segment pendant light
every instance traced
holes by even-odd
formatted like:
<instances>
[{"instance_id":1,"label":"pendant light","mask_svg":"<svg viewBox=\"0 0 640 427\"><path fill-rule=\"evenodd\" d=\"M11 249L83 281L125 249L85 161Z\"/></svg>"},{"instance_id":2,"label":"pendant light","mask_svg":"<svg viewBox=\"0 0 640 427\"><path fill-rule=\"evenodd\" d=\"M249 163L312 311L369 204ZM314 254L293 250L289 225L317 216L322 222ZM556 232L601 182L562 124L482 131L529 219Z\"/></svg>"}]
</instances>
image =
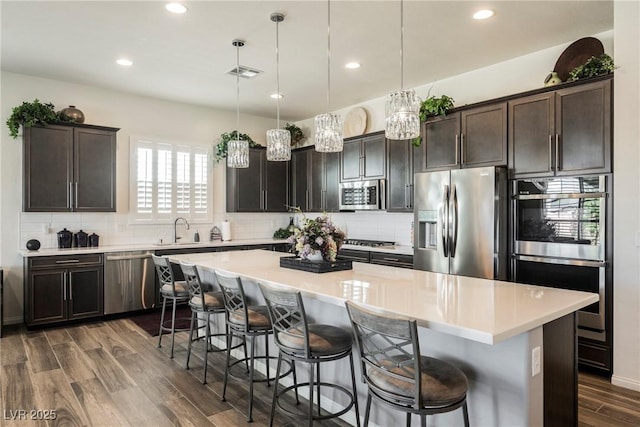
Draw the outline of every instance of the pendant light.
<instances>
[{"instance_id":1,"label":"pendant light","mask_svg":"<svg viewBox=\"0 0 640 427\"><path fill-rule=\"evenodd\" d=\"M315 116L315 150L319 152L339 152L343 150L343 120L340 115L332 113L326 113ZM330 0L327 1L328 31L327 56L327 93L328 111L331 106L330 99L330 94L331 90L330 81L331 68L330 63Z\"/></svg>"},{"instance_id":2,"label":"pendant light","mask_svg":"<svg viewBox=\"0 0 640 427\"><path fill-rule=\"evenodd\" d=\"M266 152L267 160L272 161L287 161L291 159L291 135L289 131L285 129L280 129L279 102L280 97L279 72L279 23L284 21L285 15L277 12L270 15L270 20L276 23L276 83L277 89L276 96L277 118L277 128L273 129L267 130L266 137L267 147Z\"/></svg>"},{"instance_id":3,"label":"pendant light","mask_svg":"<svg viewBox=\"0 0 640 427\"><path fill-rule=\"evenodd\" d=\"M400 38L400 62L401 70L400 91L389 94L386 101L385 110L385 137L394 140L399 140L412 139L420 136L420 124L419 113L421 101L413 89L409 90L404 90L403 78L404 76L403 53L404 37L404 23L403 0L400 0L400 21L401 25Z\"/></svg>"},{"instance_id":4,"label":"pendant light","mask_svg":"<svg viewBox=\"0 0 640 427\"><path fill-rule=\"evenodd\" d=\"M239 103L240 95L239 72L240 68L239 63L239 49L244 46L244 40L235 39L231 42L236 48L236 96L237 94L236 122L237 122L235 139L228 141L227 154L227 166L233 168L249 168L249 145L248 141L240 138L240 122Z\"/></svg>"}]
</instances>

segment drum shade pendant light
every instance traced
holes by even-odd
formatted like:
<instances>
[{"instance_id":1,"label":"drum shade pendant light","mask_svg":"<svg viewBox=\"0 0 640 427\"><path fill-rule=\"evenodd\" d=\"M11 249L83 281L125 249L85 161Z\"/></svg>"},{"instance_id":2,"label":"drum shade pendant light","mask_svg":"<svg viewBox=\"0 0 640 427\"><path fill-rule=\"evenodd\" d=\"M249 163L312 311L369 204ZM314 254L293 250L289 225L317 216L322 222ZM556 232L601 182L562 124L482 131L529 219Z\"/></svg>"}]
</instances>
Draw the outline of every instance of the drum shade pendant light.
<instances>
[{"instance_id":1,"label":"drum shade pendant light","mask_svg":"<svg viewBox=\"0 0 640 427\"><path fill-rule=\"evenodd\" d=\"M333 113L326 113L315 116L315 150L319 152L339 152L343 150L343 120L341 116ZM330 19L331 15L330 10L330 0L327 1L328 29L327 60L327 94L328 110L331 106L330 99L331 86L330 85L330 73L331 69L330 62Z\"/></svg>"},{"instance_id":2,"label":"drum shade pendant light","mask_svg":"<svg viewBox=\"0 0 640 427\"><path fill-rule=\"evenodd\" d=\"M267 148L266 152L267 160L272 161L287 161L291 159L291 135L289 131L284 129L280 129L279 102L280 98L279 71L279 23L283 21L285 17L282 13L274 13L270 15L270 20L276 23L276 80L277 90L276 94L277 120L277 128L268 130L266 134Z\"/></svg>"},{"instance_id":3,"label":"drum shade pendant light","mask_svg":"<svg viewBox=\"0 0 640 427\"><path fill-rule=\"evenodd\" d=\"M398 140L412 139L420 136L420 124L419 113L421 102L420 98L416 94L414 90L404 90L404 82L403 84L404 71L403 61L404 25L403 0L400 0L400 24L401 29L400 34L400 62L401 70L400 91L389 94L386 101L385 108L385 135L387 139Z\"/></svg>"},{"instance_id":4,"label":"drum shade pendant light","mask_svg":"<svg viewBox=\"0 0 640 427\"><path fill-rule=\"evenodd\" d=\"M245 168L249 167L249 141L240 138L240 116L239 103L240 95L239 72L236 72L236 95L237 100L236 117L237 122L235 139L228 141L227 154L227 166L233 168ZM236 48L236 70L240 70L239 61L239 49L245 45L243 40L235 39L231 42Z\"/></svg>"}]
</instances>

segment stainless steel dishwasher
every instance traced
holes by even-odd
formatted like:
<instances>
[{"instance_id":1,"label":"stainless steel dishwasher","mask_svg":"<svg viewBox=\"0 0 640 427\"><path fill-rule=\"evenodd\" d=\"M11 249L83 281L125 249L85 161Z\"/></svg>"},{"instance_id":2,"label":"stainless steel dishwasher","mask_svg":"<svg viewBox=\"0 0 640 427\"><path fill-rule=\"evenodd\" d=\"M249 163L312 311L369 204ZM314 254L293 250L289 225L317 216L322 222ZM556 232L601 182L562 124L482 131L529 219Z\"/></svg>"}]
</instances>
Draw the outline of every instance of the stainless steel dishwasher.
<instances>
[{"instance_id":1,"label":"stainless steel dishwasher","mask_svg":"<svg viewBox=\"0 0 640 427\"><path fill-rule=\"evenodd\" d=\"M104 292L105 296L104 303L104 314L112 314L151 308L155 306L155 268L151 257L152 251L129 251L127 252L115 252L106 254Z\"/></svg>"}]
</instances>

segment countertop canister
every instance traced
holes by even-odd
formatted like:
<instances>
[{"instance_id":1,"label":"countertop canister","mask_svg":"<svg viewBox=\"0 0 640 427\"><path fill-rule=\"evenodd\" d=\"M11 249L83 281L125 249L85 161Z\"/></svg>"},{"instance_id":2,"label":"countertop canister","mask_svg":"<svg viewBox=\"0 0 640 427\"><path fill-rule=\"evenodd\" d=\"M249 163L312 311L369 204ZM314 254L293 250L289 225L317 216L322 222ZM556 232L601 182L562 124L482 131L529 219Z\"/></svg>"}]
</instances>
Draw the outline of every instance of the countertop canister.
<instances>
[{"instance_id":1,"label":"countertop canister","mask_svg":"<svg viewBox=\"0 0 640 427\"><path fill-rule=\"evenodd\" d=\"M230 221L226 220L222 222L221 227L222 241L230 241L231 239L231 232Z\"/></svg>"}]
</instances>

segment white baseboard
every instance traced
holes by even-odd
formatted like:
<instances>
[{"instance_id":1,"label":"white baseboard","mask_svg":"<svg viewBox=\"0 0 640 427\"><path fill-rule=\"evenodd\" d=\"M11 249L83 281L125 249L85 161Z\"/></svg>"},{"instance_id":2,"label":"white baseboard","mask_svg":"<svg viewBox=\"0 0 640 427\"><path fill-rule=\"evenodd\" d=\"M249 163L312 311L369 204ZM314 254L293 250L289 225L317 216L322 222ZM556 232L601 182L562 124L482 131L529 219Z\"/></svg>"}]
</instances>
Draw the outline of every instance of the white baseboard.
<instances>
[{"instance_id":1,"label":"white baseboard","mask_svg":"<svg viewBox=\"0 0 640 427\"><path fill-rule=\"evenodd\" d=\"M640 391L640 380L622 377L614 375L611 378L611 384L618 386L637 391Z\"/></svg>"}]
</instances>

